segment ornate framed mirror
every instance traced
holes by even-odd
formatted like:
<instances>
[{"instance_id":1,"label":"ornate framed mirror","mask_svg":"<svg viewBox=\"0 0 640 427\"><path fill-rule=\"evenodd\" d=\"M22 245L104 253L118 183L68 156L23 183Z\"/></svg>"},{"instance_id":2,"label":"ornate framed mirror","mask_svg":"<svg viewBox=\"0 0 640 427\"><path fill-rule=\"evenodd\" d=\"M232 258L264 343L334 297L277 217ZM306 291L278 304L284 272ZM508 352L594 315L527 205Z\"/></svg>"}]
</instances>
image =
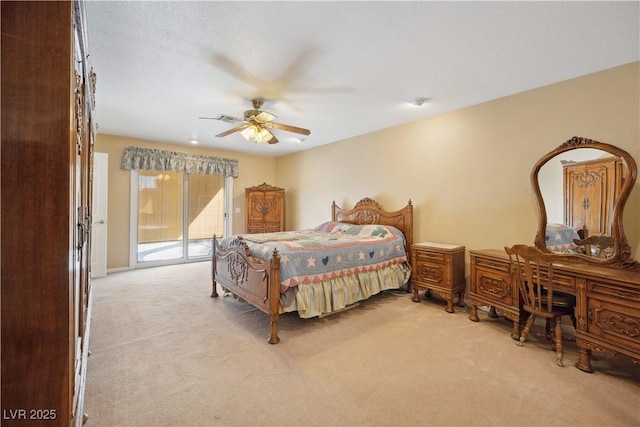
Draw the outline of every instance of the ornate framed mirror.
<instances>
[{"instance_id":1,"label":"ornate framed mirror","mask_svg":"<svg viewBox=\"0 0 640 427\"><path fill-rule=\"evenodd\" d=\"M580 137L573 137L541 158L535 165L530 176L531 184L539 211L538 229L535 239L535 246L543 250L559 254L575 261L626 269L640 269L640 264L631 258L631 250L624 233L622 219L624 207L636 180L637 166L632 156L624 150L612 145Z\"/></svg>"}]
</instances>

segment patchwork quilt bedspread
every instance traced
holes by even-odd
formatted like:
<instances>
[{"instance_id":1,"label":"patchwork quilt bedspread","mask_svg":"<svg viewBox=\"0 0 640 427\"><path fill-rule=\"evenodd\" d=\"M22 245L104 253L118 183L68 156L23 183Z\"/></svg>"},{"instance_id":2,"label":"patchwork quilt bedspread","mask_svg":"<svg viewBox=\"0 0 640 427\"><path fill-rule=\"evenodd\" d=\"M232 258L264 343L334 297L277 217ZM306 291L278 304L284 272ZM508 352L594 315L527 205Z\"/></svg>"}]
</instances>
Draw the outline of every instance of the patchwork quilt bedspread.
<instances>
[{"instance_id":1,"label":"patchwork quilt bedspread","mask_svg":"<svg viewBox=\"0 0 640 427\"><path fill-rule=\"evenodd\" d=\"M249 247L252 256L258 259L267 260L276 248L280 257L280 267L281 293L294 286L314 283L364 272L379 270L394 264L403 263L408 260L404 245L405 239L401 231L394 227L383 225L356 225L330 221L312 229L290 232L282 232L241 235ZM220 245L226 249L235 235L221 240Z\"/></svg>"}]
</instances>

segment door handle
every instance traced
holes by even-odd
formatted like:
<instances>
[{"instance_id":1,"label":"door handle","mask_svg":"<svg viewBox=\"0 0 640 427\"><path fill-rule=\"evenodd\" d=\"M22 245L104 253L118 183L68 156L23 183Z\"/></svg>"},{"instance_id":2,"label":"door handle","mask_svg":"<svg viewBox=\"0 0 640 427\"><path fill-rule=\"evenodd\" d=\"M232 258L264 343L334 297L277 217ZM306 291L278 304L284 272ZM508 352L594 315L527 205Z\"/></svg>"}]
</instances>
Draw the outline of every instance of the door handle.
<instances>
[{"instance_id":1,"label":"door handle","mask_svg":"<svg viewBox=\"0 0 640 427\"><path fill-rule=\"evenodd\" d=\"M100 220L100 221L93 223L96 224L101 224L101 225L105 223L105 222L104 220Z\"/></svg>"}]
</instances>

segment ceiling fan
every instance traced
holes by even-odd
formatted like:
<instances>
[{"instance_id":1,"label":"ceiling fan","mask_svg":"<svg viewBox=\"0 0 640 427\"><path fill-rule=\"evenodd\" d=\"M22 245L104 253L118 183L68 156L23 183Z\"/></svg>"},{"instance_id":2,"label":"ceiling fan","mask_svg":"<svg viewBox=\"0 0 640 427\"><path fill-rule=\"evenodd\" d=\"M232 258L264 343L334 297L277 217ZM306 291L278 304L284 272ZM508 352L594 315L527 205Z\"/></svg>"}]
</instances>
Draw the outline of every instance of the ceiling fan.
<instances>
[{"instance_id":1,"label":"ceiling fan","mask_svg":"<svg viewBox=\"0 0 640 427\"><path fill-rule=\"evenodd\" d=\"M214 136L219 137L223 137L239 131L246 140L252 140L257 143L266 142L270 144L277 144L279 141L270 129L278 129L310 136L310 131L307 129L273 122L276 116L260 109L264 103L264 98L251 98L253 109L244 112L244 118L239 118L227 115L221 114L216 117L198 117L201 119L212 119L232 123L240 123L239 125Z\"/></svg>"}]
</instances>

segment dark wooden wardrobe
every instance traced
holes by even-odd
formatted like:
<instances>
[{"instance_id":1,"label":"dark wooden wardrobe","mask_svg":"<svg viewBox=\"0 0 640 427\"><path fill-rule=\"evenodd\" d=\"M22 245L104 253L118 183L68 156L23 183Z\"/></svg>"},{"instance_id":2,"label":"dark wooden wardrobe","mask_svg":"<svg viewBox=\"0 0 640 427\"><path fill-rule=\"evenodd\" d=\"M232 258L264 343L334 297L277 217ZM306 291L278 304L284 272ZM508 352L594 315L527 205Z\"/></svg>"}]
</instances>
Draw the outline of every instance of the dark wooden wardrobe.
<instances>
[{"instance_id":1,"label":"dark wooden wardrobe","mask_svg":"<svg viewBox=\"0 0 640 427\"><path fill-rule=\"evenodd\" d=\"M88 61L83 3L74 1L3 2L1 6L1 103L1 350L2 372L1 397L3 425L81 425L83 420L83 395L87 361L91 292L90 284L91 190L94 125L93 109L95 76Z\"/></svg>"}]
</instances>

